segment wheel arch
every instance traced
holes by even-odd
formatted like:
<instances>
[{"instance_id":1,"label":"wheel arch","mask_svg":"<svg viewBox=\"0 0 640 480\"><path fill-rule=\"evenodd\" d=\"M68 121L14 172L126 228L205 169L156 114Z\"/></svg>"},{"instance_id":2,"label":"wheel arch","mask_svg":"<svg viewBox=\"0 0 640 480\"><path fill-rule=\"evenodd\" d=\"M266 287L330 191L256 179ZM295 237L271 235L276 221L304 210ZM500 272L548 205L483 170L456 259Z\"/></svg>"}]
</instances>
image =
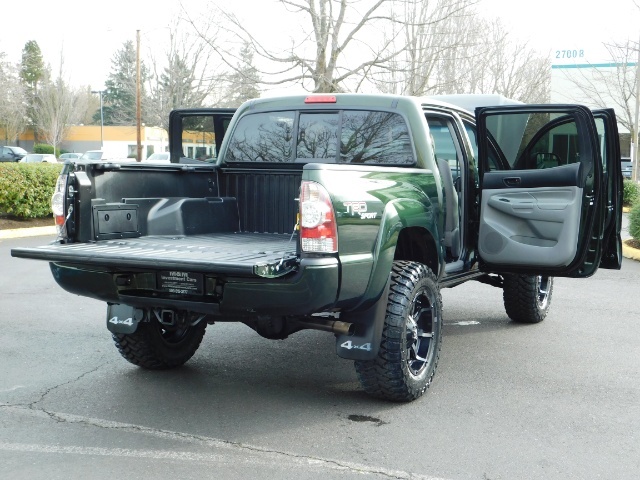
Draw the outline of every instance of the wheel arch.
<instances>
[{"instance_id":1,"label":"wheel arch","mask_svg":"<svg viewBox=\"0 0 640 480\"><path fill-rule=\"evenodd\" d=\"M440 259L439 250L432 234L429 230L419 227L409 227L402 229L399 233L394 256L394 261L398 261L402 260L409 261L413 261L427 265L434 273L438 278L440 271Z\"/></svg>"},{"instance_id":2,"label":"wheel arch","mask_svg":"<svg viewBox=\"0 0 640 480\"><path fill-rule=\"evenodd\" d=\"M443 253L435 239L439 237L437 220L438 216L429 202L425 203L404 199L388 203L383 214L373 252L373 264L369 281L361 300L352 310L360 310L368 308L378 300L388 282L394 261L399 260L414 261L427 265L439 279L444 263Z\"/></svg>"}]
</instances>

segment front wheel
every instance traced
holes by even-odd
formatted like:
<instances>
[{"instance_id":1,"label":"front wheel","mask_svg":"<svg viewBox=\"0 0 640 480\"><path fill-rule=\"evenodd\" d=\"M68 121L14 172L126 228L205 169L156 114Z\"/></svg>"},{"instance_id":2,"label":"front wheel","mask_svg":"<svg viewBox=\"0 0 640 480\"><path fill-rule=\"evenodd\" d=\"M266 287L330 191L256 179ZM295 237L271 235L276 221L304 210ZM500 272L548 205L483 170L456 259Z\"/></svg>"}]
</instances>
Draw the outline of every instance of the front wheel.
<instances>
[{"instance_id":1,"label":"front wheel","mask_svg":"<svg viewBox=\"0 0 640 480\"><path fill-rule=\"evenodd\" d=\"M171 326L163 325L155 317L147 322L140 322L135 332L130 334L123 334L115 333L111 335L121 355L129 362L144 368L156 370L173 368L183 365L194 355L202 340L206 329L206 321L200 321L193 326L187 321L190 316L186 315L178 322Z\"/></svg>"},{"instance_id":2,"label":"front wheel","mask_svg":"<svg viewBox=\"0 0 640 480\"><path fill-rule=\"evenodd\" d=\"M521 275L505 275L503 287L503 299L506 312L510 319L519 323L538 323L544 320L550 307L553 288L553 277L547 276Z\"/></svg>"},{"instance_id":3,"label":"front wheel","mask_svg":"<svg viewBox=\"0 0 640 480\"><path fill-rule=\"evenodd\" d=\"M372 396L393 401L412 401L423 395L431 383L437 367L442 338L442 303L436 277L428 267L420 263L404 261L396 261L393 265L391 281L381 342L377 357L371 360L355 362L356 372L365 391Z\"/></svg>"}]
</instances>

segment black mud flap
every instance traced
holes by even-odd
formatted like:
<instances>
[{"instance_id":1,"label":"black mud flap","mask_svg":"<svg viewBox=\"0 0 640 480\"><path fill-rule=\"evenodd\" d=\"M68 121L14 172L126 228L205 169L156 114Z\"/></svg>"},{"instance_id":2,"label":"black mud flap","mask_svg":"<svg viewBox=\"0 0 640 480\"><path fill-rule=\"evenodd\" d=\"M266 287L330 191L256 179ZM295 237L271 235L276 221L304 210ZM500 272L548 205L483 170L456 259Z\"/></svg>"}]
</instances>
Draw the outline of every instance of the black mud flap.
<instances>
[{"instance_id":1,"label":"black mud flap","mask_svg":"<svg viewBox=\"0 0 640 480\"><path fill-rule=\"evenodd\" d=\"M352 313L351 312L341 315L340 320L355 324L355 333L352 335L347 335L341 334L336 336L336 352L339 357L352 360L370 360L376 357L379 350L385 318L390 285L390 281L388 281L378 301L368 309L362 312Z\"/></svg>"},{"instance_id":2,"label":"black mud flap","mask_svg":"<svg viewBox=\"0 0 640 480\"><path fill-rule=\"evenodd\" d=\"M109 331L113 333L128 334L134 333L136 331L138 324L144 317L144 312L143 310L126 305L116 304L109 304L107 311L107 327Z\"/></svg>"}]
</instances>

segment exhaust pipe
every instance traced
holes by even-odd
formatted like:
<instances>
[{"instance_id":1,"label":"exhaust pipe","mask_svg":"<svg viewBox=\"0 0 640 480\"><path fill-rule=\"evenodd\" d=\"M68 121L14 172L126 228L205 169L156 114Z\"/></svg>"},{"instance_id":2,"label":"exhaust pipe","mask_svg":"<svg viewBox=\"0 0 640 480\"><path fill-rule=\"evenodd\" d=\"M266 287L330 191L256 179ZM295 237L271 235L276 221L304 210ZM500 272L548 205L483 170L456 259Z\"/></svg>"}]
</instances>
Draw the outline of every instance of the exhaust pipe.
<instances>
[{"instance_id":1,"label":"exhaust pipe","mask_svg":"<svg viewBox=\"0 0 640 480\"><path fill-rule=\"evenodd\" d=\"M324 331L342 335L353 335L355 331L355 325L351 323L334 320L314 319L313 321L307 320L296 320L296 324L300 326L304 329L310 329Z\"/></svg>"}]
</instances>

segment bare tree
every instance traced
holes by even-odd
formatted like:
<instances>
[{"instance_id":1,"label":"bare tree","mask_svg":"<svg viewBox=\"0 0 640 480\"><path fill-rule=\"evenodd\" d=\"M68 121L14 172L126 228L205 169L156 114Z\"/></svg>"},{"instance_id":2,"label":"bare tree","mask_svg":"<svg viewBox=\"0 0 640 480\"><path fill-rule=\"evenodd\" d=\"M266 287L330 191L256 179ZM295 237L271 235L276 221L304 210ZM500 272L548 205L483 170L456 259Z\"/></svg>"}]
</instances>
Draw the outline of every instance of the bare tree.
<instances>
[{"instance_id":1,"label":"bare tree","mask_svg":"<svg viewBox=\"0 0 640 480\"><path fill-rule=\"evenodd\" d=\"M84 125L88 125L96 123L95 122L94 118L97 111L99 117L100 102L100 98L97 94L93 93L91 86L83 86L76 90L78 97L78 101L77 105L78 111L78 115L76 119L77 124Z\"/></svg>"},{"instance_id":2,"label":"bare tree","mask_svg":"<svg viewBox=\"0 0 640 480\"><path fill-rule=\"evenodd\" d=\"M250 46L262 60L272 66L271 70L261 67L258 71L264 85L298 84L307 90L324 93L358 89L360 84L372 68L384 66L401 52L405 47L392 48L393 38L382 37L379 33L390 22L396 21L391 10L392 0L279 0L282 7L306 19L302 24L302 39L292 39L290 47L283 51L277 52L265 44L264 40L248 30L237 16L223 11L215 10L215 4L211 9L239 39ZM238 54L231 53L227 47L209 38L199 27L200 23L185 13L192 26L221 57L231 71L237 71ZM417 2L420 0L403 0L407 2Z\"/></svg>"},{"instance_id":3,"label":"bare tree","mask_svg":"<svg viewBox=\"0 0 640 480\"><path fill-rule=\"evenodd\" d=\"M225 78L226 88L221 105L229 107L237 107L245 101L260 97L260 77L253 61L253 52L250 44L244 43L240 51L240 60L237 64L235 70Z\"/></svg>"},{"instance_id":4,"label":"bare tree","mask_svg":"<svg viewBox=\"0 0 640 480\"><path fill-rule=\"evenodd\" d=\"M489 90L480 93L495 93L528 103L547 103L550 99L551 64L548 55L539 53L529 47L527 42L512 41L510 36L499 19L486 23L483 29L487 33L486 41L490 47L488 53L488 64L484 72L484 85L488 81Z\"/></svg>"},{"instance_id":5,"label":"bare tree","mask_svg":"<svg viewBox=\"0 0 640 480\"><path fill-rule=\"evenodd\" d=\"M26 129L27 123L27 111L26 94L24 86L20 79L19 68L9 62L5 61L5 54L0 52L0 126L4 131L4 139L5 143L12 143L16 141L21 133Z\"/></svg>"},{"instance_id":6,"label":"bare tree","mask_svg":"<svg viewBox=\"0 0 640 480\"><path fill-rule=\"evenodd\" d=\"M390 23L391 31L390 36L399 47L393 47L402 53L380 68L374 68L370 73L371 79L378 89L384 92L418 96L449 91L446 85L449 78L456 78L459 74L458 57L469 54L470 49L477 41L477 32L472 28L471 15L476 13L471 9L478 0L435 0L413 1L395 0L393 4L394 17L399 21Z\"/></svg>"},{"instance_id":7,"label":"bare tree","mask_svg":"<svg viewBox=\"0 0 640 480\"><path fill-rule=\"evenodd\" d=\"M151 54L150 59L151 70L148 81L149 96L144 103L145 117L148 122L166 129L168 125L169 111L178 108L197 108L215 102L219 95L221 74L217 73L219 69L214 64L214 53L199 35L192 35L179 28L182 21L178 20L169 28L169 41L167 50L163 54L163 58L158 58ZM210 38L214 38L216 34L209 34L210 29L207 26L205 31Z\"/></svg>"},{"instance_id":8,"label":"bare tree","mask_svg":"<svg viewBox=\"0 0 640 480\"><path fill-rule=\"evenodd\" d=\"M551 63L524 43L513 42L500 21L488 22L474 9L480 0L278 0L282 6L302 20L302 38L292 39L290 47L279 52L266 46L262 39L247 29L239 18L232 14L218 11L216 15L238 39L249 44L263 64L271 66L271 71L262 66L258 71L264 85L298 84L315 92L359 91L376 90L391 93L418 95L449 93L494 93L529 102L548 101ZM231 71L239 73L239 55L228 48L228 44L210 39L199 30L199 25L210 23L189 19L191 25L223 59Z\"/></svg>"},{"instance_id":9,"label":"bare tree","mask_svg":"<svg viewBox=\"0 0 640 480\"><path fill-rule=\"evenodd\" d=\"M488 21L481 17L474 8L474 2L463 0L456 2L444 0L433 0L415 4L405 4L404 15L403 37L407 46L402 56L395 60L388 72L376 72L375 83L381 91L421 96L435 94L474 93L498 94L532 103L549 101L550 65L548 59L529 48L526 43L513 42L500 20Z\"/></svg>"},{"instance_id":10,"label":"bare tree","mask_svg":"<svg viewBox=\"0 0 640 480\"><path fill-rule=\"evenodd\" d=\"M77 120L82 110L87 107L81 104L82 99L86 98L71 88L63 78L63 58L61 53L60 71L56 80L47 82L41 86L36 99L36 107L34 116L35 124L46 142L57 149L67 134L70 126Z\"/></svg>"}]
</instances>

